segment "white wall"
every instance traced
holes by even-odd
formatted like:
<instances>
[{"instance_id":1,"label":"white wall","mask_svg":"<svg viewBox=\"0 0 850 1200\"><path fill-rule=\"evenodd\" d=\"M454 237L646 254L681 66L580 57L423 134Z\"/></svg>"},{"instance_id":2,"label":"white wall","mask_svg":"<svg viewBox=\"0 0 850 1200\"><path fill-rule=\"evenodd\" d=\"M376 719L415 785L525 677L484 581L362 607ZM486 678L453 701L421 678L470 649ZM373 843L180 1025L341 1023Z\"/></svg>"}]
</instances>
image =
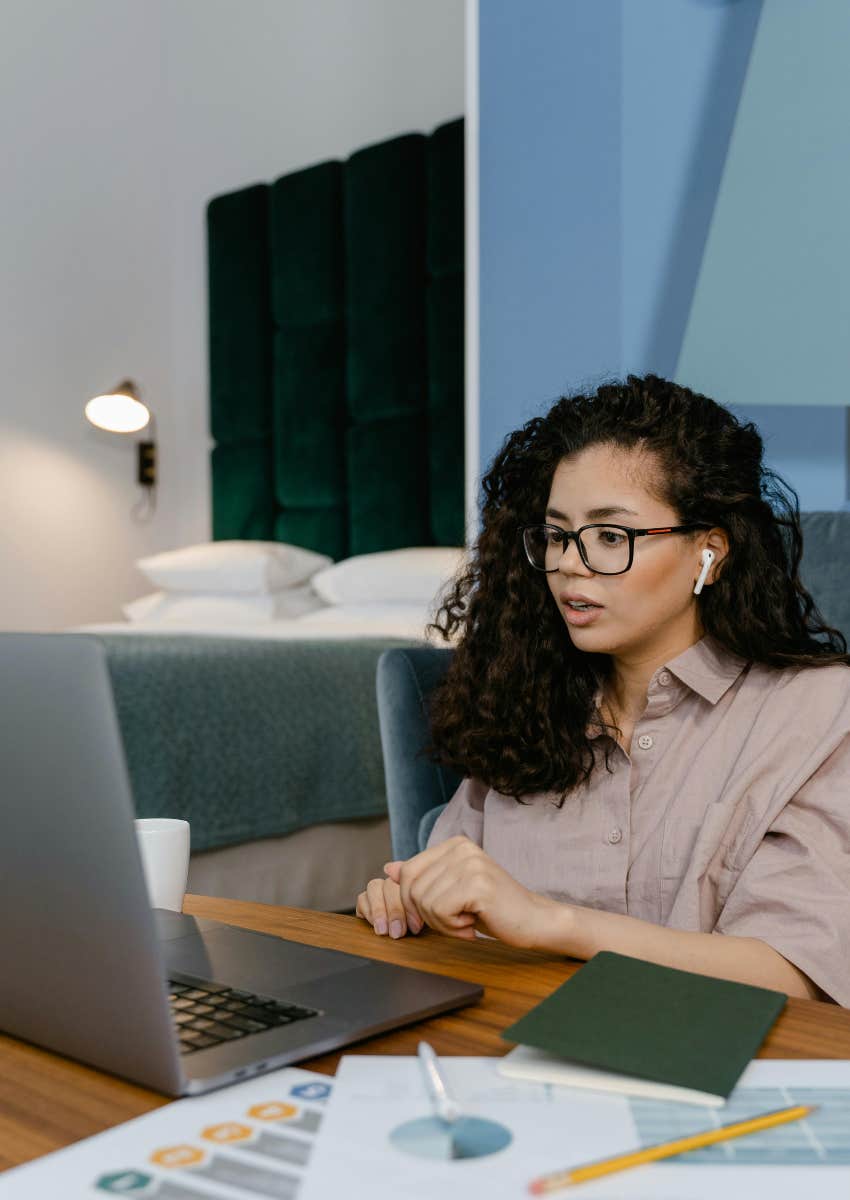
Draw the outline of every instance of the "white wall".
<instances>
[{"instance_id":1,"label":"white wall","mask_svg":"<svg viewBox=\"0 0 850 1200\"><path fill-rule=\"evenodd\" d=\"M117 619L120 603L145 590L131 563L141 554L209 536L204 204L210 197L409 130L428 129L463 112L464 0L174 0L4 0L0 20L0 130L7 166L0 195L0 507L0 628L54 629L78 622ZM138 381L157 416L161 479L157 514L148 525L135 525L128 514L137 496L131 443L93 431L81 417L85 398L128 374Z\"/></svg>"},{"instance_id":2,"label":"white wall","mask_svg":"<svg viewBox=\"0 0 850 1200\"><path fill-rule=\"evenodd\" d=\"M4 165L0 199L0 411L0 627L52 629L71 622L114 615L120 599L137 587L130 564L142 551L167 540L175 496L173 484L165 479L160 513L149 527L134 526L127 515L136 498L132 445L97 433L81 419L84 399L129 374L139 379L161 417L162 434L170 438L170 329L165 301L168 287L168 215L162 183L164 112L160 83L150 66L161 59L161 34L146 5L96 0L71 5L60 0L5 0L0 11L0 137Z\"/></svg>"}]
</instances>

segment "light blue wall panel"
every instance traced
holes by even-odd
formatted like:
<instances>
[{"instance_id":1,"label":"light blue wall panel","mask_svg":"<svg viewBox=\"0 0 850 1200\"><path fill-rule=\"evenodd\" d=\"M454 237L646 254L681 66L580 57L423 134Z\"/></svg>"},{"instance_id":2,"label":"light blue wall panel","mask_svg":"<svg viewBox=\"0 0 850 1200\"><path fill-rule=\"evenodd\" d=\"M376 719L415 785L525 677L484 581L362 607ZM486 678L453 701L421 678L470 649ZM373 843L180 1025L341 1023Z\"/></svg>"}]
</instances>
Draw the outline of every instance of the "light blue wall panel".
<instances>
[{"instance_id":1,"label":"light blue wall panel","mask_svg":"<svg viewBox=\"0 0 850 1200\"><path fill-rule=\"evenodd\" d=\"M846 227L850 196L850 3L846 0L769 0L763 9L676 376L705 392L737 403L847 405L850 368L850 238Z\"/></svg>"},{"instance_id":2,"label":"light blue wall panel","mask_svg":"<svg viewBox=\"0 0 850 1200\"><path fill-rule=\"evenodd\" d=\"M563 392L629 371L673 373L762 0L711 3L701 0L539 0L524 6L512 0L486 0L479 6L480 208L481 463L487 464L506 433Z\"/></svg>"},{"instance_id":3,"label":"light blue wall panel","mask_svg":"<svg viewBox=\"0 0 850 1200\"><path fill-rule=\"evenodd\" d=\"M507 432L547 406L560 393L629 371L674 374L693 296L760 23L761 0L540 0L528 6L509 0L482 0L480 7L480 464L484 470ZM756 421L768 440L770 461L797 488L804 508L841 507L845 493L843 415L764 411ZM728 404L738 394L702 383L702 388ZM788 340L773 351L776 362L796 347ZM680 366L678 378L694 387L701 383ZM767 8L789 8L792 0L768 0ZM834 0L812 0L822 13ZM787 78L789 93L797 86L794 73ZM834 237L835 220L820 238Z\"/></svg>"},{"instance_id":4,"label":"light blue wall panel","mask_svg":"<svg viewBox=\"0 0 850 1200\"><path fill-rule=\"evenodd\" d=\"M622 68L622 246L623 372L674 374L763 0L739 0L733 3L707 3L703 0L627 0L623 7Z\"/></svg>"},{"instance_id":5,"label":"light blue wall panel","mask_svg":"<svg viewBox=\"0 0 850 1200\"><path fill-rule=\"evenodd\" d=\"M482 0L480 7L480 440L482 465L488 463L507 433L535 413L547 401L587 379L618 372L620 365L621 224L620 220L621 0L535 0L527 5L513 0Z\"/></svg>"}]
</instances>

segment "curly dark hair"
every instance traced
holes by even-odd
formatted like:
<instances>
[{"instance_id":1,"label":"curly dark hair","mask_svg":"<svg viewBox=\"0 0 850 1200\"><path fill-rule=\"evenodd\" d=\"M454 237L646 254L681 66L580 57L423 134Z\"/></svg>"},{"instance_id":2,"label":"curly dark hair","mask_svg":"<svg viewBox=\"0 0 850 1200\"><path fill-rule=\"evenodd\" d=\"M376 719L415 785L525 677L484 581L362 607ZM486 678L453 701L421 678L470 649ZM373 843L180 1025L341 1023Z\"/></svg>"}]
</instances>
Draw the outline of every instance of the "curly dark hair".
<instances>
[{"instance_id":1,"label":"curly dark hair","mask_svg":"<svg viewBox=\"0 0 850 1200\"><path fill-rule=\"evenodd\" d=\"M592 773L595 759L587 727L604 724L594 702L598 684L610 672L610 657L576 649L542 575L529 569L518 532L520 525L543 520L554 472L563 459L596 444L654 453L661 498L675 510L681 523L706 522L726 530L730 547L716 581L699 598L701 625L728 651L744 659L777 667L850 664L844 635L826 624L799 577L802 541L797 495L762 462L763 446L758 430L709 398L651 374L605 385L594 394L563 397L547 412L508 436L483 480L483 527L465 570L455 581L430 628L458 642L448 673L431 698L432 754L439 760L516 799L539 792L567 793Z\"/></svg>"}]
</instances>

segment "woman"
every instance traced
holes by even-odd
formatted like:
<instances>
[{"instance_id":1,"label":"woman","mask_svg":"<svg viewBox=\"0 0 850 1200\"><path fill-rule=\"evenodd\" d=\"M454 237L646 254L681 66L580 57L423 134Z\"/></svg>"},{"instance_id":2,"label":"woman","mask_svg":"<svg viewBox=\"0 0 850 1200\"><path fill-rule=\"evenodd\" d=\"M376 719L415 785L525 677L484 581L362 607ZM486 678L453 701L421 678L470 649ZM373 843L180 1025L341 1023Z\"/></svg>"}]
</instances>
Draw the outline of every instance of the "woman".
<instances>
[{"instance_id":1,"label":"woman","mask_svg":"<svg viewBox=\"0 0 850 1200\"><path fill-rule=\"evenodd\" d=\"M461 634L448 676L433 700L432 731L437 754L467 777L434 826L427 850L404 863L393 863L358 896L357 911L381 934L418 933L424 923L446 934L473 939L477 930L513 944L586 959L601 949L850 1006L850 663L843 635L825 625L798 576L802 544L796 500L763 465L759 433L709 399L651 375L565 400L509 437L484 481L483 527L476 552L437 618L444 635Z\"/></svg>"}]
</instances>

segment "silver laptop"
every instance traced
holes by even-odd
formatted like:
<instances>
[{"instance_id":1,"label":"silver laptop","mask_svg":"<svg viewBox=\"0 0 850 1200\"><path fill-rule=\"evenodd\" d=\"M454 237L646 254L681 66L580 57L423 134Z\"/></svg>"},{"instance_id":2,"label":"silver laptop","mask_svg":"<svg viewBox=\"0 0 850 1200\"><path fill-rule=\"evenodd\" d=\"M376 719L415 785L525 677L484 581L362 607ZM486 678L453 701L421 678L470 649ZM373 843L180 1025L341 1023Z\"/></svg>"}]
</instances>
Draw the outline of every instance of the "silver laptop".
<instances>
[{"instance_id":1,"label":"silver laptop","mask_svg":"<svg viewBox=\"0 0 850 1200\"><path fill-rule=\"evenodd\" d=\"M133 805L103 646L93 639L76 635L0 634L0 787L2 791L0 855L0 1030L173 1096L198 1093L344 1046L357 1040L478 1000L483 990L477 985L242 930L221 923L150 908L133 827Z\"/></svg>"}]
</instances>

